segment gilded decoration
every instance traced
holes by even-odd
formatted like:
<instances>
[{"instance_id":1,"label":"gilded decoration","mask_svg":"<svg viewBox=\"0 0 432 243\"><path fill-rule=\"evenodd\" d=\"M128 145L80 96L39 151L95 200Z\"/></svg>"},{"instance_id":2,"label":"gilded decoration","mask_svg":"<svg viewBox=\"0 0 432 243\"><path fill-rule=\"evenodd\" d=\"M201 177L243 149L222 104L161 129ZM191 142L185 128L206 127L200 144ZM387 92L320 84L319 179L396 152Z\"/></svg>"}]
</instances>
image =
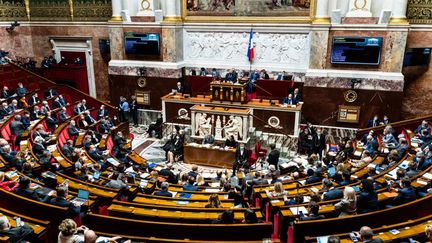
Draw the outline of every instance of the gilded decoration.
<instances>
[{"instance_id":1,"label":"gilded decoration","mask_svg":"<svg viewBox=\"0 0 432 243\"><path fill-rule=\"evenodd\" d=\"M312 22L315 11L316 0L227 0L223 1L217 0L182 0L182 17L184 21L199 22L283 22L308 23Z\"/></svg>"},{"instance_id":2,"label":"gilded decoration","mask_svg":"<svg viewBox=\"0 0 432 243\"><path fill-rule=\"evenodd\" d=\"M27 20L26 8L24 0L0 0L0 21L6 21L23 20Z\"/></svg>"},{"instance_id":3,"label":"gilded decoration","mask_svg":"<svg viewBox=\"0 0 432 243\"><path fill-rule=\"evenodd\" d=\"M110 19L112 14L112 7L111 0L73 0L74 20L85 21L106 21Z\"/></svg>"},{"instance_id":4,"label":"gilded decoration","mask_svg":"<svg viewBox=\"0 0 432 243\"><path fill-rule=\"evenodd\" d=\"M30 6L31 20L42 20L50 21L55 20L64 21L71 20L71 13L69 4L69 0L37 0L39 1L30 0Z\"/></svg>"},{"instance_id":5,"label":"gilded decoration","mask_svg":"<svg viewBox=\"0 0 432 243\"><path fill-rule=\"evenodd\" d=\"M407 18L410 24L432 24L432 0L409 0L408 3L407 14Z\"/></svg>"}]
</instances>

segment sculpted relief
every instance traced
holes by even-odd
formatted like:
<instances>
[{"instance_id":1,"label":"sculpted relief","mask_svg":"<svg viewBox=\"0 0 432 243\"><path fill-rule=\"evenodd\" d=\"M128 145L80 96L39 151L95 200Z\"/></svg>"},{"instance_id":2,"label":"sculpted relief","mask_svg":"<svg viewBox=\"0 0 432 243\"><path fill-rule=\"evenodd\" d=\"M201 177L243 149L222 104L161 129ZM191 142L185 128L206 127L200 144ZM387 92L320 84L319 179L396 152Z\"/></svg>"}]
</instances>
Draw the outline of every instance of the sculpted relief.
<instances>
[{"instance_id":1,"label":"sculpted relief","mask_svg":"<svg viewBox=\"0 0 432 243\"><path fill-rule=\"evenodd\" d=\"M225 64L228 62L231 64L248 65L248 61L246 56L249 40L249 32L187 32L185 39L186 60L190 63L218 63ZM309 48L309 34L271 33L263 33L255 32L254 37L254 49L255 55L254 64L258 65L262 63L265 65L271 64L280 65L289 65L298 68L307 68L308 64Z\"/></svg>"}]
</instances>

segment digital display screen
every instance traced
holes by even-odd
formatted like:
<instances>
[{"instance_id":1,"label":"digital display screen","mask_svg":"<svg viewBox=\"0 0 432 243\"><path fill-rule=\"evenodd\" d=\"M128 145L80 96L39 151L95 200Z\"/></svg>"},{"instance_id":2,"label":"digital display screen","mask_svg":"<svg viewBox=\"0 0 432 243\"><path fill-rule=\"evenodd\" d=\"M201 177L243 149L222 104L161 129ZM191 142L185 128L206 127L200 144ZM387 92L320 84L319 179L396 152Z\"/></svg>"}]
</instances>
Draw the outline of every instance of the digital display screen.
<instances>
[{"instance_id":1,"label":"digital display screen","mask_svg":"<svg viewBox=\"0 0 432 243\"><path fill-rule=\"evenodd\" d=\"M331 64L350 64L373 65L379 65L380 63L383 38L381 37L333 37L332 45L331 58Z\"/></svg>"}]
</instances>

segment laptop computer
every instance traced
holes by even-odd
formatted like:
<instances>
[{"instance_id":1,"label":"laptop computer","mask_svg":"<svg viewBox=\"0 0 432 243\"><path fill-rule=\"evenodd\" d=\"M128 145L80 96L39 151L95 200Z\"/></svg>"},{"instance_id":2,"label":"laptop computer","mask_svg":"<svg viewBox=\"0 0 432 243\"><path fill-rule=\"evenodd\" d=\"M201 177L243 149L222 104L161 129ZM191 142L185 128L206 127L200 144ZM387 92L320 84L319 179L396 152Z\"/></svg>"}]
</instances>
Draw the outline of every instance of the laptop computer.
<instances>
[{"instance_id":1,"label":"laptop computer","mask_svg":"<svg viewBox=\"0 0 432 243\"><path fill-rule=\"evenodd\" d=\"M78 194L76 198L74 198L71 202L79 205L80 206L87 202L89 198L89 191L85 190L80 190L82 189L78 190Z\"/></svg>"}]
</instances>

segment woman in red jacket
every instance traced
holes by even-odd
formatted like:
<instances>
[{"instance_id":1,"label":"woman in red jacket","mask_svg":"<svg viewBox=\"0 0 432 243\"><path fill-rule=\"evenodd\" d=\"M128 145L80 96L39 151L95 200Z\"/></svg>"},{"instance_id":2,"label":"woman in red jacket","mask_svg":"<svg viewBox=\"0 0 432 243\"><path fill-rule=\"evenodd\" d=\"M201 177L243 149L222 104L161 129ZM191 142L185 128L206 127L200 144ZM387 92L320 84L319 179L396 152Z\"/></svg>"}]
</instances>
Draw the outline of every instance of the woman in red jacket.
<instances>
[{"instance_id":1,"label":"woman in red jacket","mask_svg":"<svg viewBox=\"0 0 432 243\"><path fill-rule=\"evenodd\" d=\"M9 191L11 191L15 190L18 186L19 185L18 182L14 181L4 181L5 174L4 172L0 172L0 188Z\"/></svg>"}]
</instances>

